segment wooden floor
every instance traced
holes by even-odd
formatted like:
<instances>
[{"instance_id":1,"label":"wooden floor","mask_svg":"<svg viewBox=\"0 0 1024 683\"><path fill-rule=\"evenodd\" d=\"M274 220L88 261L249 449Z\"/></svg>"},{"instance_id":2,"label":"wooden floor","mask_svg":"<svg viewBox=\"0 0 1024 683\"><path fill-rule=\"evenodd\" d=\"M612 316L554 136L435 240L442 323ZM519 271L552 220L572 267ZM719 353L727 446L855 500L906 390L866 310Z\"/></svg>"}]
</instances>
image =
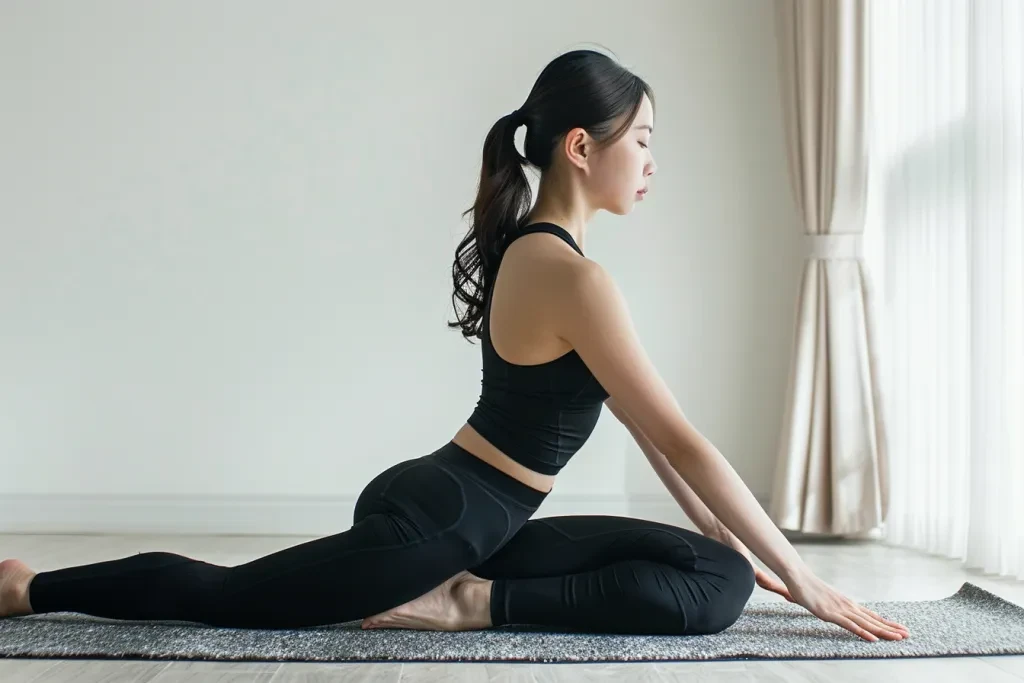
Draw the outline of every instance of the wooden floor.
<instances>
[{"instance_id":1,"label":"wooden floor","mask_svg":"<svg viewBox=\"0 0 1024 683\"><path fill-rule=\"evenodd\" d=\"M799 683L803 682L966 681L973 683L1021 683L1024 679L1024 657L991 656L980 657L877 660L635 663L594 664L452 663L339 664L178 662L0 659L0 679L3 683L40 682L110 683L121 681L271 682L360 681L546 682L591 680L672 681L728 683L742 681ZM1024 605L1024 582L992 579L959 568L958 563L868 542L797 543L798 551L822 578L857 600L931 600L949 596L967 580L1009 600ZM235 565L308 539L292 537L156 536L50 536L0 535L0 558L17 557L39 570L111 559L138 552L166 550L222 564ZM757 588L752 600L782 599Z\"/></svg>"}]
</instances>

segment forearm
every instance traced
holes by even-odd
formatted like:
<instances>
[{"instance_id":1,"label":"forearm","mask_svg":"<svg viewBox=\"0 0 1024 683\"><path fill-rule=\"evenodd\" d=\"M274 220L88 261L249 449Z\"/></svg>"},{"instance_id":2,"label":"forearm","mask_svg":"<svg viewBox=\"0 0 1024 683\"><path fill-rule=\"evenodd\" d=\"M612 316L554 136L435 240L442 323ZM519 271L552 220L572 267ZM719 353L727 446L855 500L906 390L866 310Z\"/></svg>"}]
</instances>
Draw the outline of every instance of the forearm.
<instances>
[{"instance_id":1,"label":"forearm","mask_svg":"<svg viewBox=\"0 0 1024 683\"><path fill-rule=\"evenodd\" d=\"M689 486L685 480L645 435L637 429L630 426L629 429L638 445L649 461L662 482L687 516L701 532L707 535L717 534L723 526L711 511Z\"/></svg>"},{"instance_id":2,"label":"forearm","mask_svg":"<svg viewBox=\"0 0 1024 683\"><path fill-rule=\"evenodd\" d=\"M673 457L666 457L647 437L631 417L609 399L609 407L632 435L665 486L687 515L702 533L725 541L734 537L785 581L806 570L807 566L770 519L728 462L709 441L693 429L690 447Z\"/></svg>"},{"instance_id":3,"label":"forearm","mask_svg":"<svg viewBox=\"0 0 1024 683\"><path fill-rule=\"evenodd\" d=\"M748 549L784 581L788 582L808 570L807 565L766 513L728 461L708 440L695 433L693 446L676 455L665 458L690 488L706 505L715 519L738 538Z\"/></svg>"}]
</instances>

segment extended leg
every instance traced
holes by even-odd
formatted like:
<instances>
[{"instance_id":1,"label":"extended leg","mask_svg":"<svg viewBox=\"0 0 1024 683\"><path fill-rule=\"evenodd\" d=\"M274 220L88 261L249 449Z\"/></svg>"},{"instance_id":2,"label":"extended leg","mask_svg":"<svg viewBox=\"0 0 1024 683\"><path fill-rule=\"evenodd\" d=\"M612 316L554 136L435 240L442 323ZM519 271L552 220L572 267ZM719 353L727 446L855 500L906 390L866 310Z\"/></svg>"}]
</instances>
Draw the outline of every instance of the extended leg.
<instances>
[{"instance_id":1,"label":"extended leg","mask_svg":"<svg viewBox=\"0 0 1024 683\"><path fill-rule=\"evenodd\" d=\"M385 610L425 593L472 562L462 542L448 535L419 539L406 521L396 516L375 513L344 532L298 545L235 567L223 567L170 553L156 552L37 574L30 587L30 602L34 612L68 611L119 619L194 621L218 626L252 628L289 628L351 621Z\"/></svg>"},{"instance_id":2,"label":"extended leg","mask_svg":"<svg viewBox=\"0 0 1024 683\"><path fill-rule=\"evenodd\" d=\"M326 624L360 619L404 603L428 591L479 560L481 555L462 538L460 525L468 518L461 483L422 458L391 467L368 484L356 505L353 526L346 531L281 550L236 567L224 567L169 553L147 553L115 560L39 573L29 585L29 601L34 612L71 611L118 619L187 620L228 627L286 628Z\"/></svg>"}]
</instances>

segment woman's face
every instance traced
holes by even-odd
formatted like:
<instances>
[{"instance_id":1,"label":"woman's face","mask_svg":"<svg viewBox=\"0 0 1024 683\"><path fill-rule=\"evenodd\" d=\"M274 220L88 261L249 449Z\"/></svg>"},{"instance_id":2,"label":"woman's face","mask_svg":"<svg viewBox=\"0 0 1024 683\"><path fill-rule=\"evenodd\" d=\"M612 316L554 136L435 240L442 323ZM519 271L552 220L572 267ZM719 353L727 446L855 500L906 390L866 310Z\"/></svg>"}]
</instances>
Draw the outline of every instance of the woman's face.
<instances>
[{"instance_id":1,"label":"woman's face","mask_svg":"<svg viewBox=\"0 0 1024 683\"><path fill-rule=\"evenodd\" d=\"M649 147L653 126L653 108L646 94L638 111L628 130L612 145L595 150L587 159L588 172L585 177L585 190L592 207L620 215L631 212L637 201L641 201L648 187L648 179L657 169Z\"/></svg>"}]
</instances>

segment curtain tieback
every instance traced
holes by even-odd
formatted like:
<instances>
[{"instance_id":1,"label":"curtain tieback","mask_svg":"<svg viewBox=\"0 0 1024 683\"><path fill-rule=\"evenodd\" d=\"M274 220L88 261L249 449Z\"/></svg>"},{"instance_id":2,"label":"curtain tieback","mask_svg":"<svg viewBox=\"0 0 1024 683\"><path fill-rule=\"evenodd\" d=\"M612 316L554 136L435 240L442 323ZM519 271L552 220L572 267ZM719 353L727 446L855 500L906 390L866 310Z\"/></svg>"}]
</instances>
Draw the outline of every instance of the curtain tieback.
<instances>
[{"instance_id":1,"label":"curtain tieback","mask_svg":"<svg viewBox=\"0 0 1024 683\"><path fill-rule=\"evenodd\" d=\"M849 233L847 234L804 234L805 253L808 259L817 260L858 260L863 258L863 235L859 233Z\"/></svg>"}]
</instances>

